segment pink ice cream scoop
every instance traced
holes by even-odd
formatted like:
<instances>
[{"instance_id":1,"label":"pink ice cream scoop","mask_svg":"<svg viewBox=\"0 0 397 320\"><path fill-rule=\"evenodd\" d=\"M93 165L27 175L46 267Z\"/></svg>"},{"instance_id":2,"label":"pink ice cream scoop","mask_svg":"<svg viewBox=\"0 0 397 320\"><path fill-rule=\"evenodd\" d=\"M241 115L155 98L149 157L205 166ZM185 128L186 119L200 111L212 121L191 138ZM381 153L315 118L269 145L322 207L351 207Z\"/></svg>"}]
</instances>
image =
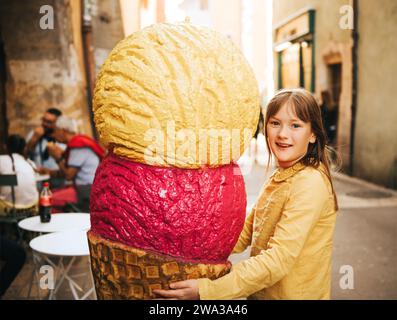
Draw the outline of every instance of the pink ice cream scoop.
<instances>
[{"instance_id":1,"label":"pink ice cream scoop","mask_svg":"<svg viewBox=\"0 0 397 320\"><path fill-rule=\"evenodd\" d=\"M244 224L246 204L246 196L243 177L237 164L233 163L215 168L188 169L156 167L129 161L110 153L101 163L97 171L91 194L91 231L106 239L120 242L133 247L167 255L187 261L205 263L225 263L237 240Z\"/></svg>"}]
</instances>

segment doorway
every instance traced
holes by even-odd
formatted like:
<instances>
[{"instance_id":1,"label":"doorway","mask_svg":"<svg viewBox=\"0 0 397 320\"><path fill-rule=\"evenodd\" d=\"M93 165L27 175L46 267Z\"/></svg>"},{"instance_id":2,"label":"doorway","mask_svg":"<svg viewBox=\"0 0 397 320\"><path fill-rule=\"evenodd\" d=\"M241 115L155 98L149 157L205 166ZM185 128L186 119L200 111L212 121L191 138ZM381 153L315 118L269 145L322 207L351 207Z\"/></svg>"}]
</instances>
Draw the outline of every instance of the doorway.
<instances>
[{"instance_id":1,"label":"doorway","mask_svg":"<svg viewBox=\"0 0 397 320\"><path fill-rule=\"evenodd\" d=\"M340 104L340 99L342 84L342 63L334 63L332 64L328 64L328 77L329 81L328 86L328 90L324 93L322 93L323 97L323 104L325 104L323 109L324 117L324 123L328 138L328 143L333 146L337 145L338 120Z\"/></svg>"}]
</instances>

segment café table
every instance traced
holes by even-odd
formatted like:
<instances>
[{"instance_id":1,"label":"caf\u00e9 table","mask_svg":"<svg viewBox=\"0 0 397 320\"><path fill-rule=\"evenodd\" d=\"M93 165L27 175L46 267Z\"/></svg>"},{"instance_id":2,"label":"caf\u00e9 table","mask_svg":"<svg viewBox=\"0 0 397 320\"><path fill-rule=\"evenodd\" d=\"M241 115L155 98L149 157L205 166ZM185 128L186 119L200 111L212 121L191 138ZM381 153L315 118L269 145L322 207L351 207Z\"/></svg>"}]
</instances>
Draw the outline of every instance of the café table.
<instances>
[{"instance_id":1,"label":"caf\u00e9 table","mask_svg":"<svg viewBox=\"0 0 397 320\"><path fill-rule=\"evenodd\" d=\"M35 216L24 219L19 222L18 225L21 229L34 232L44 233L48 233L57 232L74 229L77 230L86 230L90 229L90 215L87 213L57 213L51 215L51 220L47 223L40 223L40 216Z\"/></svg>"},{"instance_id":2,"label":"caf\u00e9 table","mask_svg":"<svg viewBox=\"0 0 397 320\"><path fill-rule=\"evenodd\" d=\"M89 257L89 250L87 236L87 230L68 230L64 231L51 233L39 236L31 240L29 244L34 253L40 255L43 260L51 267L54 268L53 280L49 297L49 300L55 299L58 292L65 279L68 282L70 289L75 300L85 300L91 295L95 293L95 291L90 270L80 274L71 274L71 269L77 258L82 257ZM89 277L90 285L86 293L80 285L76 283L75 278L80 276ZM65 258L69 258L71 260L67 262ZM57 257L58 262L54 262Z\"/></svg>"},{"instance_id":3,"label":"caf\u00e9 table","mask_svg":"<svg viewBox=\"0 0 397 320\"><path fill-rule=\"evenodd\" d=\"M29 231L36 232L41 234L61 232L70 230L85 231L90 229L90 215L86 213L57 213L51 215L51 220L47 223L41 223L39 216L30 217L22 220L18 223L19 228ZM30 297L33 284L35 277L38 284L39 282L39 272L43 256L34 251L33 252L33 262L35 266L34 270L32 272L30 286L28 292L28 298ZM59 262L61 263L60 268L63 264L63 258L61 258ZM72 265L76 259L72 257ZM54 259L52 259L52 266ZM40 289L39 294L40 296Z\"/></svg>"}]
</instances>

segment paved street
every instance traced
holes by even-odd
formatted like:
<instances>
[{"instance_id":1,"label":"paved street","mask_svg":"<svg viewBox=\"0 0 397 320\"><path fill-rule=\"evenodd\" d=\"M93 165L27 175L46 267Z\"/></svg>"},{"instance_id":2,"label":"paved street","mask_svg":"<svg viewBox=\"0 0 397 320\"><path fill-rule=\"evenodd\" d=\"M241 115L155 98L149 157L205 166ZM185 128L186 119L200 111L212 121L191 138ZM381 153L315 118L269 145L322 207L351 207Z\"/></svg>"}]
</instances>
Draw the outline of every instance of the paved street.
<instances>
[{"instance_id":1,"label":"paved street","mask_svg":"<svg viewBox=\"0 0 397 320\"><path fill-rule=\"evenodd\" d=\"M333 299L397 299L397 201L397 192L381 188L356 179L351 178L341 174L336 174L334 180L341 208L337 220L334 244L333 281ZM250 166L252 162L246 154L240 161L242 169L245 174L245 178L248 201L248 207L252 206L258 194L259 190L266 178L266 170L264 165L268 159L261 148L259 160L261 166L257 163ZM28 283L32 268L28 262L4 298L9 299L18 299L26 297ZM353 289L341 289L340 282L350 266L353 273ZM59 293L58 298L71 299L71 291L66 285ZM248 250L241 254L232 256L233 263L246 259L249 255ZM77 268L83 269L88 267L88 259L82 259ZM37 296L37 288L33 288L33 294Z\"/></svg>"}]
</instances>

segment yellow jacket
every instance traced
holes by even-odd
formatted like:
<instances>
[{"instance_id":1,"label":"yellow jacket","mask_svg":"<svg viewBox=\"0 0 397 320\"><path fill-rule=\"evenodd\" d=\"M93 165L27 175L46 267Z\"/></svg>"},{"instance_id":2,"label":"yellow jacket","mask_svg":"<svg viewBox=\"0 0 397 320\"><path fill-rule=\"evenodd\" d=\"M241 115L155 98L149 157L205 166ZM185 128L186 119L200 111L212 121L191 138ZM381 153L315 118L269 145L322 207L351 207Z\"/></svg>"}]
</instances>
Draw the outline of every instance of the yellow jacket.
<instances>
[{"instance_id":1,"label":"yellow jacket","mask_svg":"<svg viewBox=\"0 0 397 320\"><path fill-rule=\"evenodd\" d=\"M216 280L202 279L198 280L200 298L204 300L217 299L231 299L247 297L254 299L329 299L331 287L331 262L333 242L333 235L336 217L335 204L331 186L322 165L317 169L299 163L289 168L276 170L263 187L256 203L246 221L243 230L232 253L242 252L251 244L251 258L234 265L230 273Z\"/></svg>"}]
</instances>

